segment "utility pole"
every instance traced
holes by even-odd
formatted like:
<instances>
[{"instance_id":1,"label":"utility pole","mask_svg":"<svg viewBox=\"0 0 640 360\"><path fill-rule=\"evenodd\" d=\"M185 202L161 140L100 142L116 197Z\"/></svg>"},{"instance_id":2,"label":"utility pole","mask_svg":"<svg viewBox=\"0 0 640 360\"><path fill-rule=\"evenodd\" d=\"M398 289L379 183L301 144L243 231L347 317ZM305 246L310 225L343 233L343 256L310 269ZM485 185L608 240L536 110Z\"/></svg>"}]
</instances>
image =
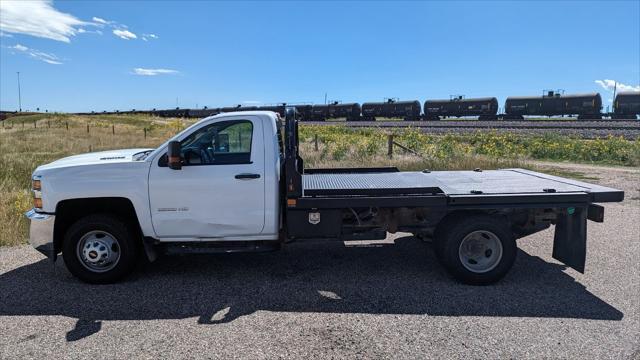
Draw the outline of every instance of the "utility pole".
<instances>
[{"instance_id":1,"label":"utility pole","mask_svg":"<svg viewBox=\"0 0 640 360\"><path fill-rule=\"evenodd\" d=\"M20 72L17 72L18 91L19 99L19 112L22 112L21 103L21 94L20 77Z\"/></svg>"},{"instance_id":2,"label":"utility pole","mask_svg":"<svg viewBox=\"0 0 640 360\"><path fill-rule=\"evenodd\" d=\"M327 104L327 94L325 91L324 103Z\"/></svg>"}]
</instances>

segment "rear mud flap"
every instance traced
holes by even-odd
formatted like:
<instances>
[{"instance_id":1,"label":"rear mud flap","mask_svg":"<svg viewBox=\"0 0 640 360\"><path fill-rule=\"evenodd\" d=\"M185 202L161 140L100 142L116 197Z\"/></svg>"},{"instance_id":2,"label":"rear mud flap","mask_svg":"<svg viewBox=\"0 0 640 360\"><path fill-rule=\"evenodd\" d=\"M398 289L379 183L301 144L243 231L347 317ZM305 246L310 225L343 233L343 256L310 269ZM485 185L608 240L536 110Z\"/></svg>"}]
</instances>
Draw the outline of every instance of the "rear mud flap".
<instances>
[{"instance_id":1,"label":"rear mud flap","mask_svg":"<svg viewBox=\"0 0 640 360\"><path fill-rule=\"evenodd\" d=\"M558 215L555 230L553 249L553 258L578 271L584 273L586 254L586 246L587 208L575 207L577 208L569 208L563 213Z\"/></svg>"}]
</instances>

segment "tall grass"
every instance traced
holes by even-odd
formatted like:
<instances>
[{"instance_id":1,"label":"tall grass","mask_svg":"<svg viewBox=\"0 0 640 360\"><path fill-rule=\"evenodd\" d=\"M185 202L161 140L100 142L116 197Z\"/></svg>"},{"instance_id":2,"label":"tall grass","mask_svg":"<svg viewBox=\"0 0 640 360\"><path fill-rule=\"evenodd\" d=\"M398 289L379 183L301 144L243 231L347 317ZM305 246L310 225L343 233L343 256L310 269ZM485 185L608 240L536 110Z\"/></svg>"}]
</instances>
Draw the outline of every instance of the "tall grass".
<instances>
[{"instance_id":1,"label":"tall grass","mask_svg":"<svg viewBox=\"0 0 640 360\"><path fill-rule=\"evenodd\" d=\"M395 166L405 170L473 169L477 167L485 169L513 167L531 167L527 159L548 159L606 163L633 166L640 166L640 142L615 138L584 140L558 136L519 136L507 134L486 133L436 136L409 129L394 132L396 141L418 152L419 156L408 154L396 147L392 158L387 157L387 129L350 129L338 126L301 126L301 151L307 167L350 167ZM138 147L154 147L192 122L179 119L162 119L141 115L115 115L77 116L53 114L9 118L0 128L0 245L13 245L26 242L28 223L23 214L31 207L30 177L36 166L73 154L112 149ZM316 134L319 140L317 151L314 142Z\"/></svg>"},{"instance_id":2,"label":"tall grass","mask_svg":"<svg viewBox=\"0 0 640 360\"><path fill-rule=\"evenodd\" d=\"M456 162L465 162L467 158L475 161L479 159L490 159L503 161L544 160L610 164L628 166L640 166L640 139L630 141L620 137L611 137L589 140L550 133L541 135L520 135L508 133L486 132L478 132L471 134L460 134L432 135L417 129L401 129L393 130L350 128L338 125L331 126L307 126L300 129L300 138L306 142L313 141L317 135L320 143L324 144L321 150L320 158L326 160L361 159L386 153L387 136L393 133L395 141L419 153L424 160L434 164L434 168L457 168Z\"/></svg>"},{"instance_id":3,"label":"tall grass","mask_svg":"<svg viewBox=\"0 0 640 360\"><path fill-rule=\"evenodd\" d=\"M125 116L102 116L90 117L59 115L51 115L44 117L39 115L10 118L0 130L0 245L12 245L22 243L26 240L28 223L24 216L24 212L31 208L32 198L30 190L32 172L37 166L63 157L84 152L136 147L146 147L153 148L184 127L183 121L176 119L157 119L146 116L132 116L130 124ZM89 132L86 131L89 123Z\"/></svg>"}]
</instances>

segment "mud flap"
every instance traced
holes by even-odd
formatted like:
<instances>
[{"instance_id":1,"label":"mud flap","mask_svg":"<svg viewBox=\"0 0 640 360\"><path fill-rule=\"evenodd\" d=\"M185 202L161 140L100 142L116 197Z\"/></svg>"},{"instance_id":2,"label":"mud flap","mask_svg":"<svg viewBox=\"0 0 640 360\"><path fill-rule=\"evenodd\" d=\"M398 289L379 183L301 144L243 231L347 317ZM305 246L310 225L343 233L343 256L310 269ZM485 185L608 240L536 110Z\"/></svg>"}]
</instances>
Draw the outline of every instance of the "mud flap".
<instances>
[{"instance_id":1,"label":"mud flap","mask_svg":"<svg viewBox=\"0 0 640 360\"><path fill-rule=\"evenodd\" d=\"M586 235L587 209L583 207L567 208L562 214L558 214L555 230L553 249L553 258L578 271L584 273L586 254Z\"/></svg>"}]
</instances>

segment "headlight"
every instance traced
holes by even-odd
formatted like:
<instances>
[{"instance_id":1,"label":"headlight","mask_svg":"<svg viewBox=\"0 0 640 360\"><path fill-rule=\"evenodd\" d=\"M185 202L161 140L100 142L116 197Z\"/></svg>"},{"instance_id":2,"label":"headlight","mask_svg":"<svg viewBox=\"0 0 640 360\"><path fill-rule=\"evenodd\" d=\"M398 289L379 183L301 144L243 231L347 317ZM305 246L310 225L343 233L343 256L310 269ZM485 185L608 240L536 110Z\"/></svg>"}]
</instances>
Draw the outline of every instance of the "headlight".
<instances>
[{"instance_id":1,"label":"headlight","mask_svg":"<svg viewBox=\"0 0 640 360\"><path fill-rule=\"evenodd\" d=\"M36 176L32 178L33 205L35 209L43 209L42 194L41 178L40 176Z\"/></svg>"}]
</instances>

